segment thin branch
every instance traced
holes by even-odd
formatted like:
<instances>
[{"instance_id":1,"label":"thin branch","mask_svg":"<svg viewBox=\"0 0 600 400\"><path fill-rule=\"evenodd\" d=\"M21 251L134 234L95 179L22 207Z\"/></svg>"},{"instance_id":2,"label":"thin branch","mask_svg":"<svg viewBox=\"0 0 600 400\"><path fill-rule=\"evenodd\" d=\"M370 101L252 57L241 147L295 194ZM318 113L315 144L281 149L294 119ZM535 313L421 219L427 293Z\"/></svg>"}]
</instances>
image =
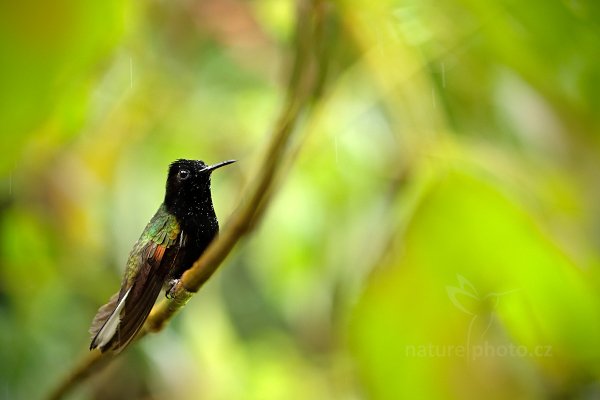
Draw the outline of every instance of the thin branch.
<instances>
[{"instance_id":1,"label":"thin branch","mask_svg":"<svg viewBox=\"0 0 600 400\"><path fill-rule=\"evenodd\" d=\"M214 273L236 244L243 238L250 233L262 216L273 194L280 166L289 155L288 146L300 119L307 111L311 101L315 100L318 83L323 81L318 75L323 69L317 67L322 60L323 54L318 54L316 50L320 38L318 32L323 31L320 27L324 20L323 13L325 9L321 0L306 0L299 2L296 31L296 37L294 61L286 96L286 103L274 128L273 135L259 171L245 198L223 229L219 236L206 250L190 269L184 273L172 299L166 299L155 305L144 326L135 340L139 340L148 333L160 331ZM96 350L86 355L49 395L48 399L58 399L62 398L87 378L101 370L117 356L111 353L101 353Z\"/></svg>"}]
</instances>

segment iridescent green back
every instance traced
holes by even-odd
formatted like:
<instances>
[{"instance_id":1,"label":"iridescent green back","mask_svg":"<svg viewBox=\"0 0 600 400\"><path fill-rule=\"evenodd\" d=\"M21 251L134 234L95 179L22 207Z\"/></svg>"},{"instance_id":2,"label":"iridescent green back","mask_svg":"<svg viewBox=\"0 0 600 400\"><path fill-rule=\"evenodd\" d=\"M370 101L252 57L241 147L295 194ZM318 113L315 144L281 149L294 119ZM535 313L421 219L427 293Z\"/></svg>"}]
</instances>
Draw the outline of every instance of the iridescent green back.
<instances>
[{"instance_id":1,"label":"iridescent green back","mask_svg":"<svg viewBox=\"0 0 600 400\"><path fill-rule=\"evenodd\" d=\"M129 256L124 279L123 286L127 287L131 285L134 278L144 262L146 262L144 254L147 254L148 247L163 246L168 248L174 245L181 230L179 224L174 216L168 212L163 203L145 228L142 234L134 246Z\"/></svg>"}]
</instances>

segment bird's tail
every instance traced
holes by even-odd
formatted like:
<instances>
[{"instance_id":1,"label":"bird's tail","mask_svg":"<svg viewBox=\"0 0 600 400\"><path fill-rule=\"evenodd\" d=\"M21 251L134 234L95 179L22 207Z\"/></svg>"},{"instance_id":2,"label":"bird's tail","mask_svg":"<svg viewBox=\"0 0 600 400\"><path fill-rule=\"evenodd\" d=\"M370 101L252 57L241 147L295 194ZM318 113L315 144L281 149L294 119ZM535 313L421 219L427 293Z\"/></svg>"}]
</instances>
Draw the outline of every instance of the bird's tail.
<instances>
[{"instance_id":1,"label":"bird's tail","mask_svg":"<svg viewBox=\"0 0 600 400\"><path fill-rule=\"evenodd\" d=\"M118 329L121 321L121 312L124 306L130 291L129 289L121 298L119 296L120 292L115 293L106 304L100 307L92 322L89 332L92 336L92 341L90 345L90 350L94 349L98 347L103 351L105 346L111 341Z\"/></svg>"},{"instance_id":2,"label":"bird's tail","mask_svg":"<svg viewBox=\"0 0 600 400\"><path fill-rule=\"evenodd\" d=\"M112 296L108 303L99 309L92 323L90 330L92 337L90 349L99 348L102 352L109 350L120 352L131 342L142 327L152 308L159 294L167 273L163 271L159 274L149 274L150 264L145 264L142 271L130 287L125 287L118 293Z\"/></svg>"},{"instance_id":3,"label":"bird's tail","mask_svg":"<svg viewBox=\"0 0 600 400\"><path fill-rule=\"evenodd\" d=\"M114 309L115 310L118 299L119 291L110 298L108 302L99 308L92 322L89 332L94 339L98 334L109 318L113 313ZM91 349L96 347L92 342Z\"/></svg>"}]
</instances>

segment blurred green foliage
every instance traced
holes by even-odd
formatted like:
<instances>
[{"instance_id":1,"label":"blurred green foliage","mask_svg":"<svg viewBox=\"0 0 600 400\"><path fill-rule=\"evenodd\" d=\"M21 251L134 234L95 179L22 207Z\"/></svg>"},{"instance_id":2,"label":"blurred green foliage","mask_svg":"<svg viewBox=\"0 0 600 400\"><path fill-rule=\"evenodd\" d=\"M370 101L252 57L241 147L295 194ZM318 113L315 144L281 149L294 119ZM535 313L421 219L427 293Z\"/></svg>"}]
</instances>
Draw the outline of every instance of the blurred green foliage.
<instances>
[{"instance_id":1,"label":"blurred green foliage","mask_svg":"<svg viewBox=\"0 0 600 400\"><path fill-rule=\"evenodd\" d=\"M319 2L327 17L319 50L329 73L301 129L298 156L259 229L229 257L222 269L160 335L149 336L74 394L74 398L275 399L285 398L474 399L596 398L600 396L600 145L600 3L593 0L544 1L424 0L339 1ZM39 398L71 368L88 346L87 328L96 310L117 288L128 252L162 199L166 167L175 158L194 158L212 162L233 158L240 161L213 179L214 202L221 221L225 222L251 184L283 98L293 52L297 3L274 0L101 2L63 0L51 2L0 2L0 138L0 399Z\"/></svg>"}]
</instances>

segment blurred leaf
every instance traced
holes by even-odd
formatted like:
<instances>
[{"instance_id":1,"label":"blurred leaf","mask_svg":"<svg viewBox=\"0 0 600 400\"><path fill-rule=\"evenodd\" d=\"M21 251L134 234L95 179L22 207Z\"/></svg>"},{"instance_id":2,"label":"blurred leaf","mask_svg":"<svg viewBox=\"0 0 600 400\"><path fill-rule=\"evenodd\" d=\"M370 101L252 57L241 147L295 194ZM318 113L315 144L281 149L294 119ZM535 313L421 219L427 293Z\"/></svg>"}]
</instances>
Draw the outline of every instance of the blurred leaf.
<instances>
[{"instance_id":1,"label":"blurred leaf","mask_svg":"<svg viewBox=\"0 0 600 400\"><path fill-rule=\"evenodd\" d=\"M0 95L0 132L6 157L2 157L0 172L12 168L30 138L42 140L53 149L81 129L86 113L91 80L97 73L98 63L102 61L122 36L128 13L127 3L111 0L102 2L62 0L50 3L33 0L18 2L3 2L0 6L0 52L4 54L0 79L0 85L3 89Z\"/></svg>"},{"instance_id":2,"label":"blurred leaf","mask_svg":"<svg viewBox=\"0 0 600 400\"><path fill-rule=\"evenodd\" d=\"M461 172L449 172L436 177L436 183L413 216L405 236L397 239L395 256L374 274L356 310L352 325L352 342L360 369L371 394L376 398L528 398L545 397L561 393L578 393L578 380L585 374L584 364L597 370L600 353L594 344L600 332L600 302L597 294L587 282L586 273L575 267L517 204L509 200L490 184ZM481 300L468 308L456 302L455 293L464 292ZM538 384L527 378L531 374L543 377ZM544 385L545 380L555 382L555 387Z\"/></svg>"}]
</instances>

